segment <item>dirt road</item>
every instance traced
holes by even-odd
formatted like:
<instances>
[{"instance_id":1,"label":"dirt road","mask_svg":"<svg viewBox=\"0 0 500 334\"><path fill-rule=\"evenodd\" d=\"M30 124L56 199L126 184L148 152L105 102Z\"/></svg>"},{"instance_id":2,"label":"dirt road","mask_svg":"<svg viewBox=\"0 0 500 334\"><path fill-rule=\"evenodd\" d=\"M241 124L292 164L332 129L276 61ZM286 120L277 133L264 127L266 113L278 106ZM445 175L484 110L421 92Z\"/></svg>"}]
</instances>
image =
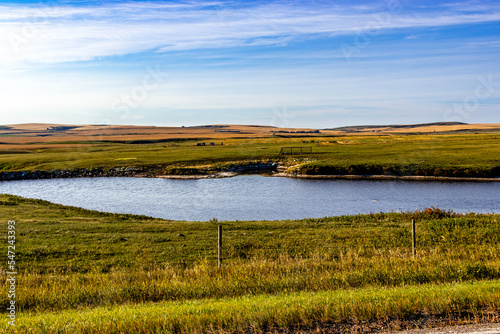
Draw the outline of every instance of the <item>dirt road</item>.
<instances>
[{"instance_id":1,"label":"dirt road","mask_svg":"<svg viewBox=\"0 0 500 334\"><path fill-rule=\"evenodd\" d=\"M389 334L500 334L500 323L495 324L484 324L474 325L454 326L441 328L429 329L407 330L409 331L392 332Z\"/></svg>"}]
</instances>

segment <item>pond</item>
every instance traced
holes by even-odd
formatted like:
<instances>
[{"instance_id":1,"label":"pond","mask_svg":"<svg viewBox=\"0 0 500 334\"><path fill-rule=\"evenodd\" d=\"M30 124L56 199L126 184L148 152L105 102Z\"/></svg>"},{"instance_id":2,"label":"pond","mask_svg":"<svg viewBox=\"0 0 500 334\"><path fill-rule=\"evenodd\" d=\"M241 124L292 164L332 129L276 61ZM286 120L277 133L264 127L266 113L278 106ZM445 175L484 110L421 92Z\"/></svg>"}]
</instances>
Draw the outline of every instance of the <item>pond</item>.
<instances>
[{"instance_id":1,"label":"pond","mask_svg":"<svg viewBox=\"0 0 500 334\"><path fill-rule=\"evenodd\" d=\"M43 199L56 203L107 212L138 214L175 220L204 221L213 218L220 220L276 220L310 218L364 213L412 211L432 206L458 212L499 213L500 182L450 182L358 180L299 179L253 175L242 175L230 178L183 180L152 178L113 177L9 181L0 182L0 193L13 194L31 198Z\"/></svg>"}]
</instances>

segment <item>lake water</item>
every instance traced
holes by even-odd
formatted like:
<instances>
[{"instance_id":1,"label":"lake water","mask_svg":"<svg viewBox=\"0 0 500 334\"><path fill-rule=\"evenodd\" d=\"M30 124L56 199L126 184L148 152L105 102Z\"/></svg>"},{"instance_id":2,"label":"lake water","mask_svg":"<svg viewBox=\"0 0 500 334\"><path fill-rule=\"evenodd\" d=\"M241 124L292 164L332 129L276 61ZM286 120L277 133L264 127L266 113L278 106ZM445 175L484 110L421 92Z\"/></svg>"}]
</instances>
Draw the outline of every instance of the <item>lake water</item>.
<instances>
[{"instance_id":1,"label":"lake water","mask_svg":"<svg viewBox=\"0 0 500 334\"><path fill-rule=\"evenodd\" d=\"M500 213L500 183L496 182L479 183L469 182L381 181L347 180L310 180L252 175L244 175L231 178L187 180L180 180L153 178L91 178L32 180L0 182L0 193L13 194L31 198L42 199L61 204L108 212L139 214L176 220L202 221L214 218L221 220L274 220L308 218L376 212L411 211L433 206L446 210L450 209L457 212Z\"/></svg>"}]
</instances>

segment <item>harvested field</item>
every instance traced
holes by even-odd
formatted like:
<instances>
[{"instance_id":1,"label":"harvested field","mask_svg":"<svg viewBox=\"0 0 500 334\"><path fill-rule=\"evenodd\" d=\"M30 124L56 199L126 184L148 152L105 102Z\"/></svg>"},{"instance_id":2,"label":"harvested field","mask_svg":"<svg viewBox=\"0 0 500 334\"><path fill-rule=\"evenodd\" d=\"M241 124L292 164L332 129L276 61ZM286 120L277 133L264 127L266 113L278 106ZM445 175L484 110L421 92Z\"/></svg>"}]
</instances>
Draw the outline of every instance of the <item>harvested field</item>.
<instances>
[{"instance_id":1,"label":"harvested field","mask_svg":"<svg viewBox=\"0 0 500 334\"><path fill-rule=\"evenodd\" d=\"M335 136L358 135L409 134L419 133L423 134L437 132L441 133L468 132L500 132L500 124L476 124L432 125L378 126L371 126L349 127L327 130L320 130L320 133L307 133L315 129L291 128L279 128L268 126L238 125L215 125L184 127L127 126L117 125L72 125L40 124L23 124L9 125L4 128L0 128L0 148L8 149L7 145L19 144L20 145L45 143L94 141L111 142L125 142L147 140L155 141L173 139L217 139L240 138L258 138L273 137L273 130L277 136Z\"/></svg>"}]
</instances>

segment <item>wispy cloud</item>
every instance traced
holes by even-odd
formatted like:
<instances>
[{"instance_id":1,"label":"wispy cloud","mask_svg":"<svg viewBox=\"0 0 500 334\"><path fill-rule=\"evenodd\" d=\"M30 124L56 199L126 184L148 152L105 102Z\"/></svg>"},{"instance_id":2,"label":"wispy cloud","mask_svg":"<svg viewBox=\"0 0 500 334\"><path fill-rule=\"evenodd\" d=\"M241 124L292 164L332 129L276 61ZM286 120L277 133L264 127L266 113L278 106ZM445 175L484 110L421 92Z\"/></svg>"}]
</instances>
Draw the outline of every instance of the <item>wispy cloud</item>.
<instances>
[{"instance_id":1,"label":"wispy cloud","mask_svg":"<svg viewBox=\"0 0 500 334\"><path fill-rule=\"evenodd\" d=\"M299 38L353 34L365 28L368 23L373 22L374 15L391 15L391 19L381 26L379 30L419 27L426 27L500 21L500 6L496 4L482 5L479 11L476 7L456 4L445 9L437 6L437 10L414 13L403 10L392 14L389 9L379 6L319 5L314 7L301 5L288 5L284 3L268 3L252 6L229 7L220 2L161 2L137 3L129 2L90 7L54 6L0 6L0 61L4 64L13 64L21 62L40 63L53 63L90 60L100 57L131 54L152 50L159 52L243 46L282 45Z\"/></svg>"},{"instance_id":2,"label":"wispy cloud","mask_svg":"<svg viewBox=\"0 0 500 334\"><path fill-rule=\"evenodd\" d=\"M176 120L182 124L237 122L258 123L271 120L273 108L284 106L293 115L296 126L317 126L368 123L407 122L439 120L448 108L447 101L463 101L473 93L479 76L493 75L493 82L498 83L498 27L500 20L500 3L469 1L455 2L445 1L431 5L426 1L386 0L357 2L322 0L307 2L287 0L223 1L95 1L57 0L58 6L40 5L24 0L25 5L0 5L0 112L12 122L35 121L78 123L95 123L112 122L154 124ZM170 75L126 114L117 114L113 107L115 101L128 94L137 93L149 67L156 67ZM482 101L473 119L485 121L498 118L497 105L486 106ZM347 62L341 48L342 43L362 46L351 62ZM496 85L491 98L497 101L500 91Z\"/></svg>"},{"instance_id":3,"label":"wispy cloud","mask_svg":"<svg viewBox=\"0 0 500 334\"><path fill-rule=\"evenodd\" d=\"M488 41L476 42L472 42L468 43L468 46L475 47L492 47L496 48L500 47L500 41L496 40L497 41Z\"/></svg>"}]
</instances>

